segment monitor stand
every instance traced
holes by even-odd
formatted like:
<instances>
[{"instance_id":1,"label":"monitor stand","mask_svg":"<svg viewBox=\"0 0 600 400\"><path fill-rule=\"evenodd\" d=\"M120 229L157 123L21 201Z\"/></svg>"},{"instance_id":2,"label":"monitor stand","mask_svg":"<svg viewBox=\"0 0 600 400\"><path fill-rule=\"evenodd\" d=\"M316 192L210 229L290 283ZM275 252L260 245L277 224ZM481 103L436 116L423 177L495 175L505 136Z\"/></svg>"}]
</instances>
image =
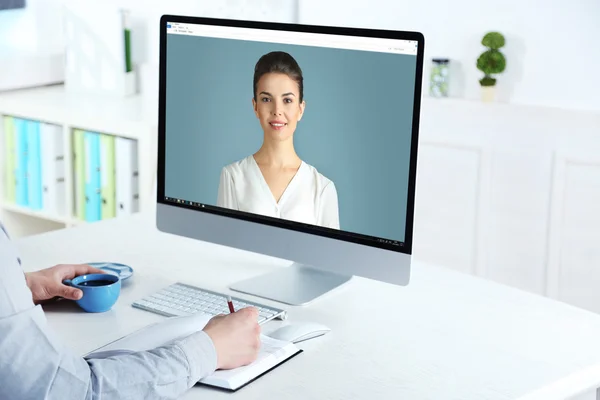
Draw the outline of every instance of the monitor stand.
<instances>
[{"instance_id":1,"label":"monitor stand","mask_svg":"<svg viewBox=\"0 0 600 400\"><path fill-rule=\"evenodd\" d=\"M295 263L289 267L281 268L275 271L233 284L230 289L291 305L305 305L328 292L349 281L353 276L346 276L324 271L300 264Z\"/></svg>"}]
</instances>

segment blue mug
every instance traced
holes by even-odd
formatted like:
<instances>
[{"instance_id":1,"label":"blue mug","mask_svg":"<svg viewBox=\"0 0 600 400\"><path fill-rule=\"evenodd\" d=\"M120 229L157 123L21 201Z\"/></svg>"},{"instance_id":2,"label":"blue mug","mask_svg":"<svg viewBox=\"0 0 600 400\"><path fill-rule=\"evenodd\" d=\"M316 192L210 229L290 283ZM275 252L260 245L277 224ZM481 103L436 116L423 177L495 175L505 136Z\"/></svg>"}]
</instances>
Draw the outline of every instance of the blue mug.
<instances>
[{"instance_id":1,"label":"blue mug","mask_svg":"<svg viewBox=\"0 0 600 400\"><path fill-rule=\"evenodd\" d=\"M118 276L110 274L88 274L75 277L71 280L66 280L62 283L81 290L83 295L76 303L87 312L105 312L111 309L116 302L119 296L121 288L121 281Z\"/></svg>"}]
</instances>

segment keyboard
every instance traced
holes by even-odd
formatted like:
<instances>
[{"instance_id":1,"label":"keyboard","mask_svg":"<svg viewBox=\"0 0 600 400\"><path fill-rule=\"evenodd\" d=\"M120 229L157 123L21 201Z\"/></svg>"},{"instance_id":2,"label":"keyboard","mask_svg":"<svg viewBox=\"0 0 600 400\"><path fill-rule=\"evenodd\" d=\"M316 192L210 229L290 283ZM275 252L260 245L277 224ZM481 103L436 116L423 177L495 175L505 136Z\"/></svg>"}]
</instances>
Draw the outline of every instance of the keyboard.
<instances>
[{"instance_id":1,"label":"keyboard","mask_svg":"<svg viewBox=\"0 0 600 400\"><path fill-rule=\"evenodd\" d=\"M181 283L175 283L139 300L132 303L133 307L170 317L175 316L184 316L201 312L212 316L230 313L227 301L227 295L193 286ZM263 324L275 318L283 320L287 317L286 311L231 296L234 309L237 310L250 306L256 307L259 311L258 320L258 324Z\"/></svg>"}]
</instances>

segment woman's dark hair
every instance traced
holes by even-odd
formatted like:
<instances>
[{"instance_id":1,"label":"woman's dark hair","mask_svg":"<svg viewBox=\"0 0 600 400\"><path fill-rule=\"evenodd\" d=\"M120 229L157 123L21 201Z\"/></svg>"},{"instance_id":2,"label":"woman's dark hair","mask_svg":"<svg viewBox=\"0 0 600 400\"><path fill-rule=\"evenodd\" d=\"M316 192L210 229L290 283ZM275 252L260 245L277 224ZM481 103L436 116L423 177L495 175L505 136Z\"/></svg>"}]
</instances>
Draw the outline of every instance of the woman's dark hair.
<instances>
[{"instance_id":1,"label":"woman's dark hair","mask_svg":"<svg viewBox=\"0 0 600 400\"><path fill-rule=\"evenodd\" d=\"M258 82L262 76L268 73L280 73L285 74L297 83L299 87L299 101L302 102L303 98L303 78L302 71L295 59L288 53L280 51L275 51L263 55L258 61L255 66L253 83L254 93L254 98L256 101Z\"/></svg>"}]
</instances>

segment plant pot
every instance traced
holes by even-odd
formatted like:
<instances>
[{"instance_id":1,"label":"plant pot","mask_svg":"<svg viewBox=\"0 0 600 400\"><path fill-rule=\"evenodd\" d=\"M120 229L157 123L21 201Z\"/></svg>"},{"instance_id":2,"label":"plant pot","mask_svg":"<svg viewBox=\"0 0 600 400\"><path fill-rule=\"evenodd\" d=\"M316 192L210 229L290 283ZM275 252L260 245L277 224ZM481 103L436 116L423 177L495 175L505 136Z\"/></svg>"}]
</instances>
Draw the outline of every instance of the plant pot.
<instances>
[{"instance_id":1,"label":"plant pot","mask_svg":"<svg viewBox=\"0 0 600 400\"><path fill-rule=\"evenodd\" d=\"M495 100L496 88L495 86L481 86L481 91L482 101L485 102L492 102Z\"/></svg>"}]
</instances>

